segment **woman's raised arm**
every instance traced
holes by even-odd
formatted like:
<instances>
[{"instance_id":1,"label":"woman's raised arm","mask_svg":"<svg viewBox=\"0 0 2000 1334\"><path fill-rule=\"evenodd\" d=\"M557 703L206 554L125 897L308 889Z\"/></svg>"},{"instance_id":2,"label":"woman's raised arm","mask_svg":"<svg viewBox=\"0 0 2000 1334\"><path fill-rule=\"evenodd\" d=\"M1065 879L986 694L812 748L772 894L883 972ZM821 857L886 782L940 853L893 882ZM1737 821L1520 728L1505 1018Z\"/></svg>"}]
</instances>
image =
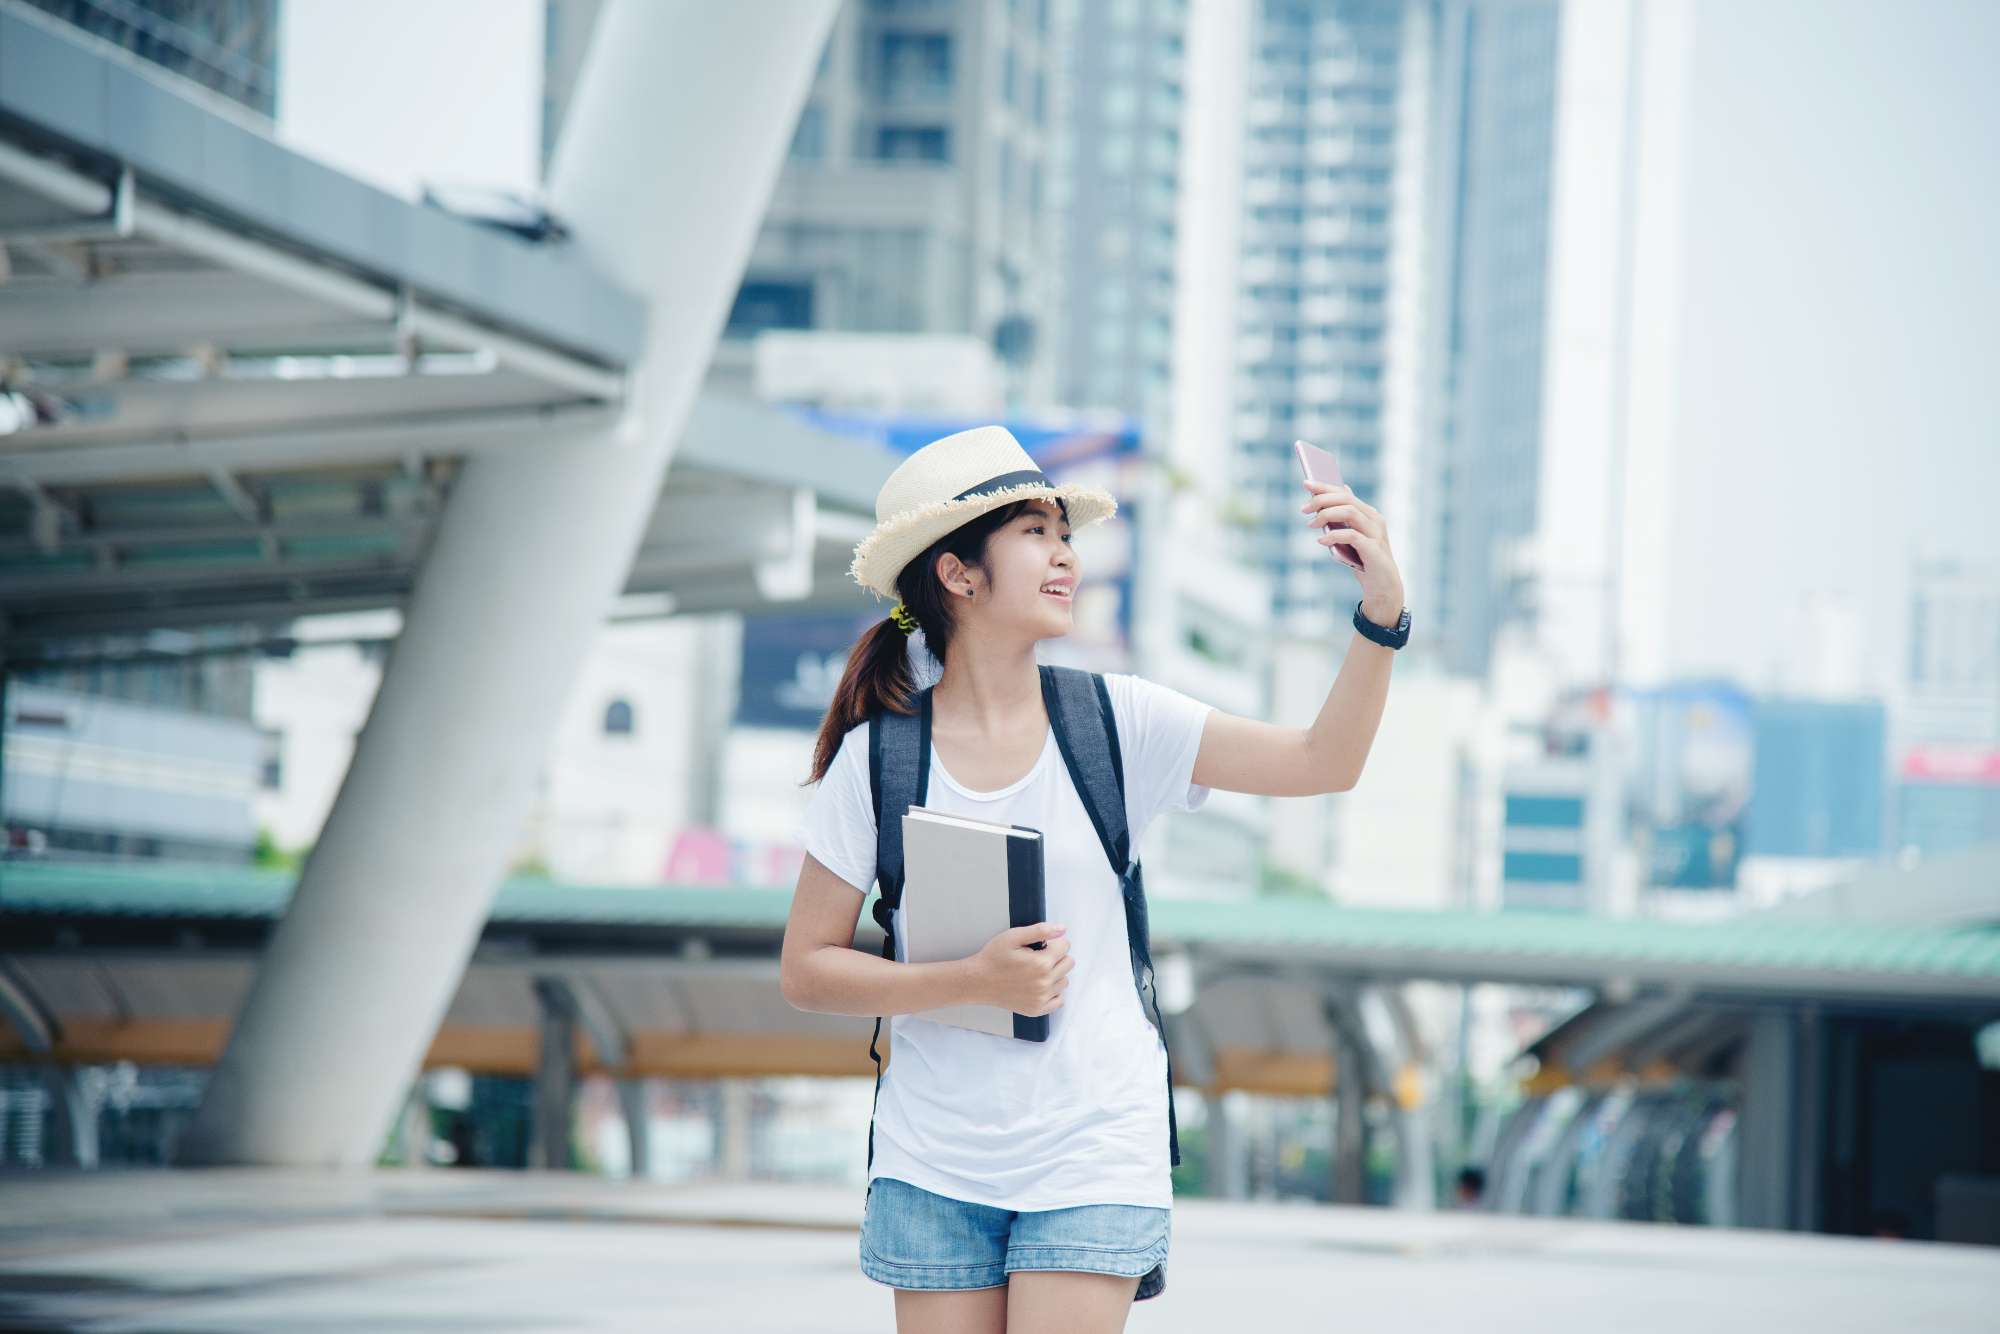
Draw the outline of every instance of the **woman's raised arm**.
<instances>
[{"instance_id":1,"label":"woman's raised arm","mask_svg":"<svg viewBox=\"0 0 2000 1334\"><path fill-rule=\"evenodd\" d=\"M1338 675L1312 725L1304 728L1284 727L1215 710L1208 715L1191 782L1213 788L1276 796L1302 796L1351 790L1359 781L1385 706L1395 650L1374 642L1356 630ZM1338 542L1354 545L1363 557L1361 614L1387 629L1395 624L1403 610L1403 587L1382 517L1347 487L1306 482L1311 497L1302 508L1309 526L1325 529L1316 540L1322 545Z\"/></svg>"}]
</instances>

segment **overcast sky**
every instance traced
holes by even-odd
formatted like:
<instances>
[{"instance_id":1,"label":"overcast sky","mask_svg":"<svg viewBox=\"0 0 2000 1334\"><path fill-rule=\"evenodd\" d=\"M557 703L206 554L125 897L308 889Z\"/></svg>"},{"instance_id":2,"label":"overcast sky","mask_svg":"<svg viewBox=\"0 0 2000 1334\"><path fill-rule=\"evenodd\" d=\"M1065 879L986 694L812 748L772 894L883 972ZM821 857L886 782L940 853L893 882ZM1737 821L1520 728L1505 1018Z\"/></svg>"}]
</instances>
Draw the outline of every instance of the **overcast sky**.
<instances>
[{"instance_id":1,"label":"overcast sky","mask_svg":"<svg viewBox=\"0 0 2000 1334\"><path fill-rule=\"evenodd\" d=\"M1899 672L1906 568L1913 554L1955 555L2000 564L2000 258L1993 253L2000 210L2000 4L1985 0L1703 0L1697 14L1683 389L1679 425L1694 495L1678 507L1687 523L1689 596L1675 596L1675 629L1692 665L1713 656L1748 676L1787 651L1781 613L1812 589L1847 590L1863 615L1863 647L1880 682ZM1878 612L1895 628L1875 630Z\"/></svg>"},{"instance_id":2,"label":"overcast sky","mask_svg":"<svg viewBox=\"0 0 2000 1334\"><path fill-rule=\"evenodd\" d=\"M542 0L285 0L279 49L279 134L287 142L407 198L417 198L421 180L531 189L538 181L543 18Z\"/></svg>"}]
</instances>

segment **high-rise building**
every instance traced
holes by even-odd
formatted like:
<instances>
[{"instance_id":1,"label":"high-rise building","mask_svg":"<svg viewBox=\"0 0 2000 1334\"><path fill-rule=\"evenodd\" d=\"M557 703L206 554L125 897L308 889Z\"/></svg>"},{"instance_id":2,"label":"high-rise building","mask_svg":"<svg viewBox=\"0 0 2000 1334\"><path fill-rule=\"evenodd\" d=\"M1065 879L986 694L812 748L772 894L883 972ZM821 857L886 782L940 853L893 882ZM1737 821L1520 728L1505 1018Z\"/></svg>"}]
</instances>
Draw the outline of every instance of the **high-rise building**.
<instances>
[{"instance_id":1,"label":"high-rise building","mask_svg":"<svg viewBox=\"0 0 2000 1334\"><path fill-rule=\"evenodd\" d=\"M1058 179L1067 233L1065 253L1069 308L1057 389L1069 406L1115 409L1141 421L1149 434L1163 433L1169 420L1185 72L1187 0L1110 0L1080 6L1069 52L1069 129L1060 142Z\"/></svg>"},{"instance_id":2,"label":"high-rise building","mask_svg":"<svg viewBox=\"0 0 2000 1334\"><path fill-rule=\"evenodd\" d=\"M1919 563L1912 569L1905 712L1906 740L1917 742L1956 742L2000 745L2000 572L1958 562L1933 560Z\"/></svg>"},{"instance_id":3,"label":"high-rise building","mask_svg":"<svg viewBox=\"0 0 2000 1334\"><path fill-rule=\"evenodd\" d=\"M1382 0L1194 0L1187 11L1173 341L1172 409L1165 474L1149 505L1171 518L1172 549L1149 549L1141 564L1147 669L1233 711L1288 718L1324 697L1322 674L1338 653L1352 575L1312 541L1298 508L1304 493L1290 445L1298 437L1337 451L1346 479L1364 499L1380 499L1391 223L1407 44L1402 6ZM1321 804L1253 798L1223 804L1221 792L1209 810L1245 831L1232 879L1257 886L1304 876L1326 888L1339 855Z\"/></svg>"},{"instance_id":4,"label":"high-rise building","mask_svg":"<svg viewBox=\"0 0 2000 1334\"><path fill-rule=\"evenodd\" d=\"M993 346L1012 402L1050 402L1060 355L1062 283L1057 213L1051 206L1053 159L1065 105L1060 55L1071 14L1065 0L1021 0L989 4L966 0L869 0L844 6L832 31L717 354L718 374L742 373L752 364L748 340L764 329L975 335Z\"/></svg>"},{"instance_id":5,"label":"high-rise building","mask_svg":"<svg viewBox=\"0 0 2000 1334\"><path fill-rule=\"evenodd\" d=\"M1533 588L1523 558L1534 530L1541 451L1544 338L1560 7L1552 0L1441 0L1427 12L1430 47L1425 123L1424 180L1422 214L1396 219L1399 239L1420 240L1415 348L1413 532L1420 535L1412 566L1411 602L1424 608L1436 650L1447 671L1483 677L1498 627L1531 611Z\"/></svg>"},{"instance_id":6,"label":"high-rise building","mask_svg":"<svg viewBox=\"0 0 2000 1334\"><path fill-rule=\"evenodd\" d=\"M545 178L589 49L589 44L606 0L548 0L543 27L540 163L541 174Z\"/></svg>"},{"instance_id":7,"label":"high-rise building","mask_svg":"<svg viewBox=\"0 0 2000 1334\"><path fill-rule=\"evenodd\" d=\"M1917 562L1911 573L1907 664L1896 719L1896 841L1899 849L1918 856L1932 856L1990 844L2000 837L2000 572L1971 563L1934 559Z\"/></svg>"},{"instance_id":8,"label":"high-rise building","mask_svg":"<svg viewBox=\"0 0 2000 1334\"><path fill-rule=\"evenodd\" d=\"M1390 0L1260 0L1252 23L1241 174L1241 264L1236 316L1236 524L1244 558L1271 571L1274 609L1281 618L1300 611L1322 625L1344 589L1334 579L1347 574L1304 534L1297 511L1302 493L1291 441L1300 437L1337 452L1344 479L1364 501L1380 495L1389 262L1405 27L1403 6Z\"/></svg>"}]
</instances>

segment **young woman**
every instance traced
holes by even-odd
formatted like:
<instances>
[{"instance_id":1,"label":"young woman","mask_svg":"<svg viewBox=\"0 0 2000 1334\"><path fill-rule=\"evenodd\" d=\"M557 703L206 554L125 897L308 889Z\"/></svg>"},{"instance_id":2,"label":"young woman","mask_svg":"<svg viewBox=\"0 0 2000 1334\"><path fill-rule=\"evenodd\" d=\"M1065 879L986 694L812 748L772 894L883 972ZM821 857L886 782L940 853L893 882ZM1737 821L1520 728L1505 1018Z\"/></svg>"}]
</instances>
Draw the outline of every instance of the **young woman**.
<instances>
[{"instance_id":1,"label":"young woman","mask_svg":"<svg viewBox=\"0 0 2000 1334\"><path fill-rule=\"evenodd\" d=\"M1009 431L990 425L942 438L905 459L880 490L876 528L856 549L852 577L900 604L855 646L818 739L803 837L806 854L782 947L782 986L789 1003L808 1012L891 1017L891 1056L880 1086L860 1253L863 1273L894 1288L899 1331L1110 1331L1122 1329L1131 1304L1162 1291L1171 1220L1165 1051L1135 989L1119 885L1057 750L1039 682L1036 644L1067 633L1082 572L1070 533L1116 510L1101 489L1050 484ZM853 948L854 930L875 870L875 824L869 787L867 718L878 709L905 712L935 667L928 806L1043 831L1048 922L999 934L975 955L947 962L896 962ZM1226 714L1136 675L1106 674L1123 763L1132 845L1159 811L1196 809L1213 788L1292 796L1348 790L1357 781L1384 708L1392 649L1368 638L1357 619L1357 635L1325 704L1310 727L1284 727ZM1403 589L1380 514L1343 488L1310 483L1302 521L1362 553L1363 614L1385 639L1403 611ZM911 1012L970 1001L1053 1018L1047 1042L1023 1042L911 1017Z\"/></svg>"}]
</instances>

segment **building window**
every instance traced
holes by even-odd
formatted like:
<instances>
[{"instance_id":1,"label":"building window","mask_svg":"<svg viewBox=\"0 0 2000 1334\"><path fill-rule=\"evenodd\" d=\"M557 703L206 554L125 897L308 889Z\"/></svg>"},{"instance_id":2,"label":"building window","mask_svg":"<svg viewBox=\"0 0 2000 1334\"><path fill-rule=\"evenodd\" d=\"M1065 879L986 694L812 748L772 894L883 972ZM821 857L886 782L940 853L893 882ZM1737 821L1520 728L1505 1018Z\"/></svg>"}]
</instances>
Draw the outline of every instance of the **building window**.
<instances>
[{"instance_id":1,"label":"building window","mask_svg":"<svg viewBox=\"0 0 2000 1334\"><path fill-rule=\"evenodd\" d=\"M612 699L606 707L604 717L603 730L606 735L621 736L632 736L635 731L634 711L631 704L623 698Z\"/></svg>"},{"instance_id":2,"label":"building window","mask_svg":"<svg viewBox=\"0 0 2000 1334\"><path fill-rule=\"evenodd\" d=\"M949 134L944 127L881 127L876 134L875 156L880 159L946 162L950 160Z\"/></svg>"},{"instance_id":3,"label":"building window","mask_svg":"<svg viewBox=\"0 0 2000 1334\"><path fill-rule=\"evenodd\" d=\"M746 280L739 289L724 332L727 337L748 337L766 329L804 329L812 327L813 295L811 283L804 280L788 281Z\"/></svg>"},{"instance_id":4,"label":"building window","mask_svg":"<svg viewBox=\"0 0 2000 1334\"><path fill-rule=\"evenodd\" d=\"M822 107L809 104L802 110L789 151L791 158L799 160L817 161L825 157L825 113Z\"/></svg>"},{"instance_id":5,"label":"building window","mask_svg":"<svg viewBox=\"0 0 2000 1334\"><path fill-rule=\"evenodd\" d=\"M952 87L952 61L951 38L945 34L887 32L882 35L878 73L880 96L889 101L925 101L949 97Z\"/></svg>"}]
</instances>

